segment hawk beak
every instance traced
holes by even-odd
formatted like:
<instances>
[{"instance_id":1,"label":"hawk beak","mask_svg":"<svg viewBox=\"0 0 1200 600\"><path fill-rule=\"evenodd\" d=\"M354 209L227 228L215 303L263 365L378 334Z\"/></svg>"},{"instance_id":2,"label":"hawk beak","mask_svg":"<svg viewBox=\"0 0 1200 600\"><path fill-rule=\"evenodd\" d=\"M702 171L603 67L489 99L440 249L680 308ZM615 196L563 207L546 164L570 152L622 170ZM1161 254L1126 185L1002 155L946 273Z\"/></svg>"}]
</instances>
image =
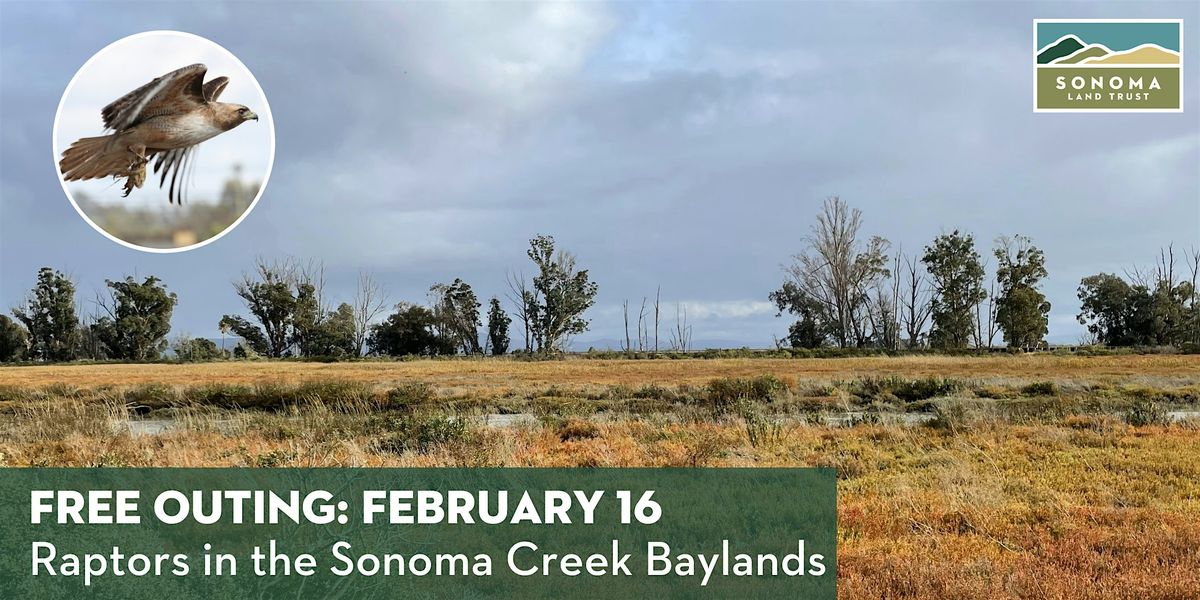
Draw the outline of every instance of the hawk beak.
<instances>
[{"instance_id":1,"label":"hawk beak","mask_svg":"<svg viewBox=\"0 0 1200 600\"><path fill-rule=\"evenodd\" d=\"M253 120L258 121L259 119L258 115L251 111L249 111L245 114L244 119L247 120Z\"/></svg>"}]
</instances>

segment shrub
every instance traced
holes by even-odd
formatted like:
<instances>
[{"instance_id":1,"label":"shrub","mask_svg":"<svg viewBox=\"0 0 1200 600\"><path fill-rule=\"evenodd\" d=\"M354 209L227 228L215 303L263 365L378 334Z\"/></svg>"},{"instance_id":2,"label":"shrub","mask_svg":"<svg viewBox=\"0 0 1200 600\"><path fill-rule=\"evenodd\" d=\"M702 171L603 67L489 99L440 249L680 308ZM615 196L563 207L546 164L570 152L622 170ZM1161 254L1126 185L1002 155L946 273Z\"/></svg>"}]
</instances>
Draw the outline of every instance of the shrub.
<instances>
[{"instance_id":1,"label":"shrub","mask_svg":"<svg viewBox=\"0 0 1200 600\"><path fill-rule=\"evenodd\" d=\"M435 396L433 388L429 384L422 382L407 382L389 390L387 397L387 408L408 409L431 402Z\"/></svg>"},{"instance_id":2,"label":"shrub","mask_svg":"<svg viewBox=\"0 0 1200 600\"><path fill-rule=\"evenodd\" d=\"M785 383L773 375L763 375L753 378L721 378L710 381L707 387L705 398L716 414L725 414L741 400L770 402L779 397L788 388Z\"/></svg>"},{"instance_id":3,"label":"shrub","mask_svg":"<svg viewBox=\"0 0 1200 600\"><path fill-rule=\"evenodd\" d=\"M472 433L465 418L453 416L439 415L420 417L406 415L401 417L387 419L384 426L391 431L384 435L376 444L377 449L395 454L401 454L407 451L415 451L420 454L428 454L447 444L467 441Z\"/></svg>"},{"instance_id":4,"label":"shrub","mask_svg":"<svg viewBox=\"0 0 1200 600\"><path fill-rule=\"evenodd\" d=\"M197 362L210 361L226 357L225 353L212 341L206 338L193 338L181 336L171 348L180 362Z\"/></svg>"},{"instance_id":5,"label":"shrub","mask_svg":"<svg viewBox=\"0 0 1200 600\"><path fill-rule=\"evenodd\" d=\"M1124 415L1126 423L1132 426L1139 427L1154 425L1170 425L1170 418L1165 409L1156 403L1148 401L1140 400L1132 405L1128 411Z\"/></svg>"},{"instance_id":6,"label":"shrub","mask_svg":"<svg viewBox=\"0 0 1200 600\"><path fill-rule=\"evenodd\" d=\"M306 404L326 406L345 411L349 411L362 406L371 399L372 390L369 384L355 381L330 380L305 382L298 385L289 385L281 383L260 383L255 385L245 397L234 400L237 408L252 408L277 411Z\"/></svg>"},{"instance_id":7,"label":"shrub","mask_svg":"<svg viewBox=\"0 0 1200 600\"><path fill-rule=\"evenodd\" d=\"M1060 390L1058 386L1053 382L1047 381L1029 383L1021 388L1021 394L1027 396L1054 396L1059 394Z\"/></svg>"},{"instance_id":8,"label":"shrub","mask_svg":"<svg viewBox=\"0 0 1200 600\"><path fill-rule=\"evenodd\" d=\"M278 449L266 453L256 454L251 462L254 467L261 468L273 468L280 467L295 460L297 456L296 452Z\"/></svg>"},{"instance_id":9,"label":"shrub","mask_svg":"<svg viewBox=\"0 0 1200 600\"><path fill-rule=\"evenodd\" d=\"M1120 389L1121 394L1135 401L1176 403L1181 404L1195 404L1200 397L1200 390L1193 386L1168 389L1140 386L1125 386Z\"/></svg>"},{"instance_id":10,"label":"shrub","mask_svg":"<svg viewBox=\"0 0 1200 600\"><path fill-rule=\"evenodd\" d=\"M967 413L965 409L961 404L954 403L952 404L935 404L933 408L934 417L926 423L927 427L952 433L958 433L967 429L968 423Z\"/></svg>"},{"instance_id":11,"label":"shrub","mask_svg":"<svg viewBox=\"0 0 1200 600\"><path fill-rule=\"evenodd\" d=\"M759 406L743 399L739 404L739 411L744 421L748 440L752 447L756 448L765 447L775 447L781 444L786 437L782 422L778 419L774 419L764 416Z\"/></svg>"},{"instance_id":12,"label":"shrub","mask_svg":"<svg viewBox=\"0 0 1200 600\"><path fill-rule=\"evenodd\" d=\"M129 404L154 408L161 408L171 406L177 403L179 399L177 392L173 387L158 383L138 385L125 392L125 401Z\"/></svg>"},{"instance_id":13,"label":"shrub","mask_svg":"<svg viewBox=\"0 0 1200 600\"><path fill-rule=\"evenodd\" d=\"M814 466L818 468L829 468L835 470L839 480L848 480L863 476L872 471L872 464L865 459L857 449L840 449L832 453L823 456L815 462Z\"/></svg>"},{"instance_id":14,"label":"shrub","mask_svg":"<svg viewBox=\"0 0 1200 600\"><path fill-rule=\"evenodd\" d=\"M651 383L642 386L631 394L632 398L647 399L660 399L669 400L674 398L677 394L660 385Z\"/></svg>"},{"instance_id":15,"label":"shrub","mask_svg":"<svg viewBox=\"0 0 1200 600\"><path fill-rule=\"evenodd\" d=\"M1021 398L1001 401L995 405L1009 421L1018 423L1058 421L1087 408L1076 399L1040 395L1032 398Z\"/></svg>"},{"instance_id":16,"label":"shrub","mask_svg":"<svg viewBox=\"0 0 1200 600\"><path fill-rule=\"evenodd\" d=\"M560 441L564 442L589 439L593 439L600 436L599 428L593 423L585 420L571 420L561 424L558 428L558 434Z\"/></svg>"},{"instance_id":17,"label":"shrub","mask_svg":"<svg viewBox=\"0 0 1200 600\"><path fill-rule=\"evenodd\" d=\"M848 427L867 426L874 426L881 425L883 421L880 413L876 410L868 410L859 414L851 415L844 424Z\"/></svg>"},{"instance_id":18,"label":"shrub","mask_svg":"<svg viewBox=\"0 0 1200 600\"><path fill-rule=\"evenodd\" d=\"M854 387L857 391L857 395L866 400L876 400L887 402L891 396L908 403L949 395L962 390L965 386L961 380L936 377L928 377L917 379L908 379L898 376L889 376L885 377L863 377L858 379Z\"/></svg>"},{"instance_id":19,"label":"shrub","mask_svg":"<svg viewBox=\"0 0 1200 600\"><path fill-rule=\"evenodd\" d=\"M684 437L685 456L686 464L694 468L707 466L711 461L720 456L728 449L729 443L723 437L718 429L707 427L698 427L687 432Z\"/></svg>"},{"instance_id":20,"label":"shrub","mask_svg":"<svg viewBox=\"0 0 1200 600\"><path fill-rule=\"evenodd\" d=\"M301 400L312 403L316 403L344 408L360 406L371 399L373 393L370 384L361 381L345 380L329 380L327 381L315 381L302 383L296 388L295 393Z\"/></svg>"},{"instance_id":21,"label":"shrub","mask_svg":"<svg viewBox=\"0 0 1200 600\"><path fill-rule=\"evenodd\" d=\"M42 390L47 396L62 398L78 398L82 394L81 390L69 384L61 382L55 382L44 387Z\"/></svg>"},{"instance_id":22,"label":"shrub","mask_svg":"<svg viewBox=\"0 0 1200 600\"><path fill-rule=\"evenodd\" d=\"M461 440L468 435L467 420L459 417L436 416L417 421L414 438L417 452L425 454L442 445L447 443Z\"/></svg>"},{"instance_id":23,"label":"shrub","mask_svg":"<svg viewBox=\"0 0 1200 600\"><path fill-rule=\"evenodd\" d=\"M226 384L207 384L187 389L183 394L183 399L208 406L213 406L230 409L242 408L254 394L254 389L248 385Z\"/></svg>"}]
</instances>

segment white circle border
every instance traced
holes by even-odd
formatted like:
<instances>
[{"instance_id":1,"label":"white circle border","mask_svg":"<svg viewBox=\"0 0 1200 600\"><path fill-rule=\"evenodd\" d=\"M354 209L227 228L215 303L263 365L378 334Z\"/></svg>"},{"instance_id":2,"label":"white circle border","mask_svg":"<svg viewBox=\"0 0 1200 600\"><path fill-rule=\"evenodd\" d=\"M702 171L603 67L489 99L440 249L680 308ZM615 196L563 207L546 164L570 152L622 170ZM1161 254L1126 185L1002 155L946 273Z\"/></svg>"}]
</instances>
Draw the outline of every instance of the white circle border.
<instances>
[{"instance_id":1,"label":"white circle border","mask_svg":"<svg viewBox=\"0 0 1200 600\"><path fill-rule=\"evenodd\" d=\"M150 30L123 37L110 43L94 53L76 72L64 90L57 108L52 129L51 157L55 172L64 194L80 217L95 230L111 241L127 248L143 252L159 254L171 254L198 249L218 240L238 227L257 205L267 187L273 168L276 150L276 139L273 114L266 95L254 74L235 54L220 44L202 36L177 30ZM267 168L255 197L245 211L229 225L213 236L191 245L169 248L154 248L138 245L117 237L95 223L81 208L69 190L58 165L59 150L58 133L59 122L66 100L79 77L95 59L114 46L133 39L159 35L176 36L208 43L225 52L233 61L250 75L250 79L262 100L266 109L270 141Z\"/></svg>"}]
</instances>

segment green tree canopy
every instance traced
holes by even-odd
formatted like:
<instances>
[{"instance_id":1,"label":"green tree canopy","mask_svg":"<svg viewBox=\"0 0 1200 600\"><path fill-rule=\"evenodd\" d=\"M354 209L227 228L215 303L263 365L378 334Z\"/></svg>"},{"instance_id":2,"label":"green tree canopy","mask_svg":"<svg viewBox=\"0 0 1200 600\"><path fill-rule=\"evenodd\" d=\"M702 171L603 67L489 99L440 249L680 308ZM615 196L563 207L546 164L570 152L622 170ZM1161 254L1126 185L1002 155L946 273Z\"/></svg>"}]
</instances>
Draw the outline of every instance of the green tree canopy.
<instances>
[{"instance_id":1,"label":"green tree canopy","mask_svg":"<svg viewBox=\"0 0 1200 600\"><path fill-rule=\"evenodd\" d=\"M396 311L381 323L373 326L367 343L372 353L392 356L423 355L427 356L436 355L453 354L455 350L454 342L438 335L436 328L436 320L432 311L422 306L408 303L401 303L396 306Z\"/></svg>"},{"instance_id":2,"label":"green tree canopy","mask_svg":"<svg viewBox=\"0 0 1200 600\"><path fill-rule=\"evenodd\" d=\"M357 356L357 346L355 342L355 318L354 311L351 305L347 303L341 303L336 309L326 314L307 337L301 352L307 356L338 357Z\"/></svg>"},{"instance_id":3,"label":"green tree canopy","mask_svg":"<svg viewBox=\"0 0 1200 600\"><path fill-rule=\"evenodd\" d=\"M1099 342L1111 346L1182 345L1200 339L1200 307L1190 281L1172 283L1166 279L1160 279L1151 286L1144 283L1133 284L1116 275L1102 273L1082 278L1078 291L1082 308L1076 319L1086 326Z\"/></svg>"},{"instance_id":4,"label":"green tree canopy","mask_svg":"<svg viewBox=\"0 0 1200 600\"><path fill-rule=\"evenodd\" d=\"M231 333L243 339L237 348L241 348L243 344L256 354L265 355L269 354L269 345L262 329L242 317L234 315L224 315L219 323L222 332Z\"/></svg>"},{"instance_id":5,"label":"green tree canopy","mask_svg":"<svg viewBox=\"0 0 1200 600\"><path fill-rule=\"evenodd\" d=\"M827 319L827 312L821 302L804 292L798 283L791 281L786 281L781 288L772 292L769 297L776 305L778 312L776 316L781 316L785 311L796 316L797 320L790 325L787 339L792 348L818 348L827 345L833 328Z\"/></svg>"},{"instance_id":6,"label":"green tree canopy","mask_svg":"<svg viewBox=\"0 0 1200 600\"><path fill-rule=\"evenodd\" d=\"M997 282L999 286L996 320L1003 332L1005 340L1009 347L1023 348L1036 346L1042 342L1048 331L1048 316L1051 306L1040 289L1041 280L1047 276L1044 254L1028 237L1018 235L1011 238L1001 237L993 253L997 259Z\"/></svg>"},{"instance_id":7,"label":"green tree canopy","mask_svg":"<svg viewBox=\"0 0 1200 600\"><path fill-rule=\"evenodd\" d=\"M5 315L0 315L0 362L8 362L20 360L24 357L28 349L28 336L26 330L21 324Z\"/></svg>"},{"instance_id":8,"label":"green tree canopy","mask_svg":"<svg viewBox=\"0 0 1200 600\"><path fill-rule=\"evenodd\" d=\"M1113 274L1101 273L1083 278L1080 283L1077 294L1081 304L1081 311L1077 317L1079 323L1085 325L1101 344L1113 346L1133 345L1137 343L1132 321L1133 307L1132 288L1125 280Z\"/></svg>"},{"instance_id":9,"label":"green tree canopy","mask_svg":"<svg viewBox=\"0 0 1200 600\"><path fill-rule=\"evenodd\" d=\"M594 299L598 291L598 285L590 280L587 270L577 269L575 256L563 250L556 251L554 237L540 234L531 240L527 254L537 267L538 273L533 279L532 289L525 292L524 302L536 351L545 353L564 350L568 337L585 332L590 322L583 317L584 312L594 304Z\"/></svg>"},{"instance_id":10,"label":"green tree canopy","mask_svg":"<svg viewBox=\"0 0 1200 600\"><path fill-rule=\"evenodd\" d=\"M430 288L433 312L438 330L441 336L450 340L465 354L478 354L482 353L478 332L480 325L480 317L479 310L481 306L471 286L457 277L451 284L437 283Z\"/></svg>"},{"instance_id":11,"label":"green tree canopy","mask_svg":"<svg viewBox=\"0 0 1200 600\"><path fill-rule=\"evenodd\" d=\"M322 335L319 329L327 315L322 303L322 289L323 269L319 263L302 265L291 259L275 262L267 262L260 259L252 273L245 274L241 280L234 283L234 288L253 320L233 315L224 315L220 322L222 329L233 332L247 341L247 345L256 352L274 358L288 356L294 353L307 354L315 350L309 341Z\"/></svg>"},{"instance_id":12,"label":"green tree canopy","mask_svg":"<svg viewBox=\"0 0 1200 600\"><path fill-rule=\"evenodd\" d=\"M75 358L80 337L79 322L75 306L75 287L73 282L62 273L49 267L44 267L39 270L37 282L26 300L24 306L13 309L13 314L26 328L29 338L30 350L33 356L41 360L64 361Z\"/></svg>"},{"instance_id":13,"label":"green tree canopy","mask_svg":"<svg viewBox=\"0 0 1200 600\"><path fill-rule=\"evenodd\" d=\"M156 359L167 346L166 337L170 330L171 317L177 302L176 294L170 293L157 277L149 276L139 283L132 276L120 281L105 280L110 296L99 299L98 304L105 313L91 328L102 347L104 353L107 357L123 360L140 361Z\"/></svg>"},{"instance_id":14,"label":"green tree canopy","mask_svg":"<svg viewBox=\"0 0 1200 600\"><path fill-rule=\"evenodd\" d=\"M487 324L489 345L492 355L497 356L506 354L510 345L509 326L512 320L501 307L500 300L496 297L492 297L489 303L488 320Z\"/></svg>"},{"instance_id":15,"label":"green tree canopy","mask_svg":"<svg viewBox=\"0 0 1200 600\"><path fill-rule=\"evenodd\" d=\"M934 289L932 301L932 328L930 334L930 342L932 346L945 349L960 349L968 347L975 329L975 324L972 314L973 307L988 296L982 286L984 270L974 244L973 236L956 231L938 236L930 245L926 246L922 261L925 265Z\"/></svg>"},{"instance_id":16,"label":"green tree canopy","mask_svg":"<svg viewBox=\"0 0 1200 600\"><path fill-rule=\"evenodd\" d=\"M181 337L171 346L177 359L184 362L202 362L215 360L226 357L225 353L211 340L204 338Z\"/></svg>"}]
</instances>

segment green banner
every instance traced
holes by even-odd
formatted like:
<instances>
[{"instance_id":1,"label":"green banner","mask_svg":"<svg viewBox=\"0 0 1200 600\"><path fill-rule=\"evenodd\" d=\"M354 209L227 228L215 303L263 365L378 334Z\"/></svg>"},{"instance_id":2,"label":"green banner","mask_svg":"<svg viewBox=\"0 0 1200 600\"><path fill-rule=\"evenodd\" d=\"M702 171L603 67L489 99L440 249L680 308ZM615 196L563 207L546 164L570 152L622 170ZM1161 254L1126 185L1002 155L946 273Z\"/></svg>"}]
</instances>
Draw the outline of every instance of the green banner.
<instances>
[{"instance_id":1,"label":"green banner","mask_svg":"<svg viewBox=\"0 0 1200 600\"><path fill-rule=\"evenodd\" d=\"M377 598L422 597L569 598L698 597L725 598L836 597L836 508L834 472L827 469L1 469L0 482L0 576L8 598Z\"/></svg>"},{"instance_id":2,"label":"green banner","mask_svg":"<svg viewBox=\"0 0 1200 600\"><path fill-rule=\"evenodd\" d=\"M1181 108L1181 69L1177 67L1114 67L1040 66L1036 68L1036 104L1037 109L1116 110L1171 110Z\"/></svg>"}]
</instances>

